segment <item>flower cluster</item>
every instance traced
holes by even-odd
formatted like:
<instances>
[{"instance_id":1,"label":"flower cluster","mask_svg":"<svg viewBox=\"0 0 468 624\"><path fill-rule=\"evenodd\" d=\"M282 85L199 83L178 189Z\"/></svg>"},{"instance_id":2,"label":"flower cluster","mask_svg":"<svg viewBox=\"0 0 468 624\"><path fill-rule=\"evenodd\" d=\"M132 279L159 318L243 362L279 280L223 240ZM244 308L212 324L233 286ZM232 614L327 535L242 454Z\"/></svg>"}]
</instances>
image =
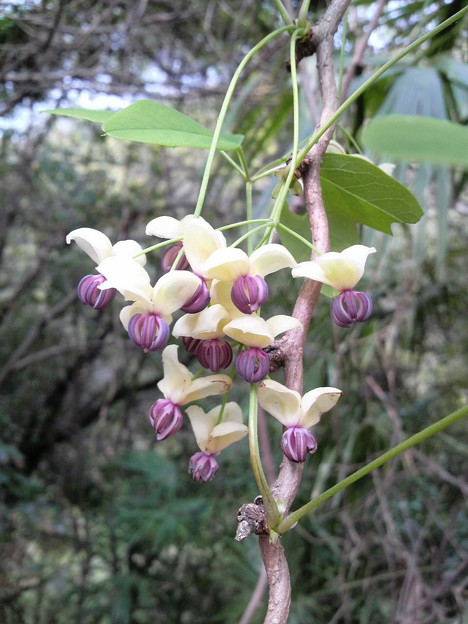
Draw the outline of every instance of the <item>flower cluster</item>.
<instances>
[{"instance_id":1,"label":"flower cluster","mask_svg":"<svg viewBox=\"0 0 468 624\"><path fill-rule=\"evenodd\" d=\"M104 233L88 228L80 228L67 235L67 243L74 241L96 263L96 274L84 276L78 286L79 300L97 310L105 308L118 292L130 303L121 310L120 319L132 342L145 352L162 351L164 377L157 385L163 396L151 405L149 417L158 441L176 434L183 424L182 407L208 396L224 395L222 404L205 413L197 404L185 408L200 450L189 460L189 473L195 481L210 481L219 468L215 457L227 446L239 440L247 434L239 405L226 400L235 372L250 384L260 382L258 397L260 405L286 427L281 443L284 454L293 462L304 462L308 453L316 451L317 444L309 429L319 421L320 414L331 409L341 397L341 391L335 388L317 388L302 397L274 381L266 379L270 371L268 348L279 334L302 326L294 317L281 314L265 319L260 314L261 305L269 298L266 276L281 269L292 269L292 277L306 277L331 286L340 293L332 302L331 315L334 322L343 327L367 320L373 307L369 295L353 290L362 275L367 256L376 250L358 244L339 253L325 253L315 261L297 264L289 251L280 244L265 244L249 255L236 246L229 246L222 232L214 229L204 218L188 215L180 220L166 216L153 219L147 226L145 234L168 240L155 247L166 247L162 260L163 273L154 284L145 268L146 253L136 241L122 241L113 245ZM181 339L186 350L197 358L202 367L216 374L194 377L178 358L178 345L167 345L171 336ZM218 373L234 360L234 367L229 375ZM173 316L178 310L183 312L172 326Z\"/></svg>"}]
</instances>

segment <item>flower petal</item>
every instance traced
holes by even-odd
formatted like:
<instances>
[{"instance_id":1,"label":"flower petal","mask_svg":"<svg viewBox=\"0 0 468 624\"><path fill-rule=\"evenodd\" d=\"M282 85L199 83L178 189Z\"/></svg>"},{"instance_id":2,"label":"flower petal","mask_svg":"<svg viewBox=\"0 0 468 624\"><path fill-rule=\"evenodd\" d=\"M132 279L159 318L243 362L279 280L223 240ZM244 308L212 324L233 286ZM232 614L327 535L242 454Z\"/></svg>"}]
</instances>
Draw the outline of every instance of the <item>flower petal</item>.
<instances>
[{"instance_id":1,"label":"flower petal","mask_svg":"<svg viewBox=\"0 0 468 624\"><path fill-rule=\"evenodd\" d=\"M135 301L142 300L151 303L152 289L149 276L145 269L137 262L133 259L125 256L111 256L103 260L97 267L97 271L106 277L107 281L100 286L104 289L112 287L117 289L127 300Z\"/></svg>"},{"instance_id":2,"label":"flower petal","mask_svg":"<svg viewBox=\"0 0 468 624\"><path fill-rule=\"evenodd\" d=\"M190 420L193 431L198 445L201 451L208 452L208 440L212 430L216 423L218 413L219 415L220 406L211 410L206 414L201 407L194 405L189 407L185 410Z\"/></svg>"},{"instance_id":3,"label":"flower petal","mask_svg":"<svg viewBox=\"0 0 468 624\"><path fill-rule=\"evenodd\" d=\"M73 239L82 251L83 250L97 265L105 258L112 255L112 244L108 237L100 231L90 228L78 228L69 233L65 239L68 245Z\"/></svg>"},{"instance_id":4,"label":"flower petal","mask_svg":"<svg viewBox=\"0 0 468 624\"><path fill-rule=\"evenodd\" d=\"M132 257L142 252L142 248L140 244L133 240L123 240L125 241L120 241L115 244L112 249L112 255L119 256L123 256ZM146 254L142 254L132 259L138 262L141 266L145 266L147 259Z\"/></svg>"},{"instance_id":5,"label":"flower petal","mask_svg":"<svg viewBox=\"0 0 468 624\"><path fill-rule=\"evenodd\" d=\"M296 266L296 261L289 251L283 246L279 244L267 244L254 251L250 257L250 275L257 275L264 276L287 267L292 267Z\"/></svg>"},{"instance_id":6,"label":"flower petal","mask_svg":"<svg viewBox=\"0 0 468 624\"><path fill-rule=\"evenodd\" d=\"M176 270L162 275L154 286L152 300L153 300L154 310L162 316L168 315L181 308L194 294L197 289L200 285L200 278L188 271L180 271Z\"/></svg>"},{"instance_id":7,"label":"flower petal","mask_svg":"<svg viewBox=\"0 0 468 624\"><path fill-rule=\"evenodd\" d=\"M185 254L194 272L200 275L204 275L202 272L202 266L209 256L215 251L226 247L226 240L223 234L213 228L208 222L201 218L194 218L188 222L184 232L183 245Z\"/></svg>"},{"instance_id":8,"label":"flower petal","mask_svg":"<svg viewBox=\"0 0 468 624\"><path fill-rule=\"evenodd\" d=\"M223 306L218 303L207 308L196 314L187 314L178 319L173 328L172 332L175 337L188 336L198 339L205 339L218 338L224 336L223 327L230 320L230 316Z\"/></svg>"},{"instance_id":9,"label":"flower petal","mask_svg":"<svg viewBox=\"0 0 468 624\"><path fill-rule=\"evenodd\" d=\"M220 249L213 252L202 266L203 275L207 278L228 281L234 281L237 277L249 274L250 263L247 254L240 248L232 248Z\"/></svg>"},{"instance_id":10,"label":"flower petal","mask_svg":"<svg viewBox=\"0 0 468 624\"><path fill-rule=\"evenodd\" d=\"M291 316L285 315L275 315L266 321L271 332L274 337L289 330L298 328L302 328L302 323L297 319Z\"/></svg>"},{"instance_id":11,"label":"flower petal","mask_svg":"<svg viewBox=\"0 0 468 624\"><path fill-rule=\"evenodd\" d=\"M246 425L231 421L229 422L223 422L215 426L208 439L207 447L207 451L213 454L219 453L221 450L245 437L248 433L248 428Z\"/></svg>"},{"instance_id":12,"label":"flower petal","mask_svg":"<svg viewBox=\"0 0 468 624\"><path fill-rule=\"evenodd\" d=\"M165 239L181 238L183 236L185 228L189 220L194 219L193 215L186 215L181 221L171 216L161 216L154 219L149 222L146 227L145 233L150 236L154 236Z\"/></svg>"},{"instance_id":13,"label":"flower petal","mask_svg":"<svg viewBox=\"0 0 468 624\"><path fill-rule=\"evenodd\" d=\"M272 380L265 380L259 385L258 392L258 401L262 408L286 426L294 426L299 424L301 417L301 398L298 392L289 389L284 385Z\"/></svg>"},{"instance_id":14,"label":"flower petal","mask_svg":"<svg viewBox=\"0 0 468 624\"><path fill-rule=\"evenodd\" d=\"M274 340L274 335L266 321L261 317L253 315L245 315L233 320L224 326L224 333L228 336L242 344L253 347L263 348L271 344Z\"/></svg>"},{"instance_id":15,"label":"flower petal","mask_svg":"<svg viewBox=\"0 0 468 624\"><path fill-rule=\"evenodd\" d=\"M224 393L228 391L231 385L232 381L229 376L222 374L215 374L196 379L192 381L189 389L185 394L183 398L183 405L206 397Z\"/></svg>"},{"instance_id":16,"label":"flower petal","mask_svg":"<svg viewBox=\"0 0 468 624\"><path fill-rule=\"evenodd\" d=\"M305 394L302 399L302 413L300 425L305 428L309 428L319 422L321 414L330 410L333 408L342 396L342 391L333 387L319 387Z\"/></svg>"},{"instance_id":17,"label":"flower petal","mask_svg":"<svg viewBox=\"0 0 468 624\"><path fill-rule=\"evenodd\" d=\"M301 263L292 270L293 277L306 277L329 285L339 291L351 289L355 286L362 276L368 255L375 252L375 248L370 248L363 245L354 245L344 250L340 253L334 252L328 252L319 257L316 261L312 261Z\"/></svg>"},{"instance_id":18,"label":"flower petal","mask_svg":"<svg viewBox=\"0 0 468 624\"><path fill-rule=\"evenodd\" d=\"M179 362L178 357L178 345L169 345L163 351L162 356L164 375L163 379L159 381L157 385L160 391L164 394L165 398L169 399L178 405L183 404L183 400L191 385L191 373L184 365Z\"/></svg>"}]
</instances>

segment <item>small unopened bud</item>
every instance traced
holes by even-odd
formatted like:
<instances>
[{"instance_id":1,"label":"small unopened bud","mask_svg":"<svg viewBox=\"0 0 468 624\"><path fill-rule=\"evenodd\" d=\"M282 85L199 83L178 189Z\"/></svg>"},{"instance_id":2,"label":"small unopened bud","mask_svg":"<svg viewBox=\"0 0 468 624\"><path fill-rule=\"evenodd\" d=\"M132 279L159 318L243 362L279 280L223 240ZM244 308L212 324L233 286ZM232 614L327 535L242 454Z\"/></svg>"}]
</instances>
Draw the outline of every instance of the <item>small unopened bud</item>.
<instances>
[{"instance_id":1,"label":"small unopened bud","mask_svg":"<svg viewBox=\"0 0 468 624\"><path fill-rule=\"evenodd\" d=\"M201 365L205 368L209 369L213 372L217 372L221 369L228 367L231 363L233 356L232 349L230 344L220 339L210 339L206 340L201 340L197 350L196 354Z\"/></svg>"},{"instance_id":2,"label":"small unopened bud","mask_svg":"<svg viewBox=\"0 0 468 624\"><path fill-rule=\"evenodd\" d=\"M181 411L178 406L168 399L159 399L150 408L149 416L151 424L157 434L157 440L160 441L165 439L173 435L179 431L183 423L183 417Z\"/></svg>"},{"instance_id":3,"label":"small unopened bud","mask_svg":"<svg viewBox=\"0 0 468 624\"><path fill-rule=\"evenodd\" d=\"M331 307L331 315L332 319L338 326L348 328L357 322L362 322L368 319L372 312L372 299L367 293L351 290L347 290L340 293L337 297L333 299Z\"/></svg>"},{"instance_id":4,"label":"small unopened bud","mask_svg":"<svg viewBox=\"0 0 468 624\"><path fill-rule=\"evenodd\" d=\"M115 296L117 291L113 288L102 290L98 286L105 282L106 278L100 274L95 274L93 275L87 275L80 280L77 289L78 297L83 304L91 306L96 310L101 310L109 304Z\"/></svg>"},{"instance_id":5,"label":"small unopened bud","mask_svg":"<svg viewBox=\"0 0 468 624\"><path fill-rule=\"evenodd\" d=\"M204 452L197 452L189 460L188 472L192 478L194 480L198 482L207 482L212 480L218 471L219 466L214 456Z\"/></svg>"},{"instance_id":6,"label":"small unopened bud","mask_svg":"<svg viewBox=\"0 0 468 624\"><path fill-rule=\"evenodd\" d=\"M257 382L263 380L270 370L270 362L268 354L260 348L252 347L244 351L243 351L237 356L235 364L237 372L247 381L251 383Z\"/></svg>"},{"instance_id":7,"label":"small unopened bud","mask_svg":"<svg viewBox=\"0 0 468 624\"><path fill-rule=\"evenodd\" d=\"M206 308L210 301L210 294L205 281L203 278L200 278L200 285L197 289L194 294L181 308L182 311L193 314L201 311Z\"/></svg>"},{"instance_id":8,"label":"small unopened bud","mask_svg":"<svg viewBox=\"0 0 468 624\"><path fill-rule=\"evenodd\" d=\"M231 298L233 303L239 310L245 314L250 314L257 311L268 297L268 287L264 278L258 275L254 276L247 275L238 277L234 283L231 292Z\"/></svg>"},{"instance_id":9,"label":"small unopened bud","mask_svg":"<svg viewBox=\"0 0 468 624\"><path fill-rule=\"evenodd\" d=\"M281 439L281 446L284 454L292 461L297 463L301 463L305 461L308 454L312 454L316 452L317 448L317 443L314 436L310 432L309 430L301 427L288 427L284 432Z\"/></svg>"},{"instance_id":10,"label":"small unopened bud","mask_svg":"<svg viewBox=\"0 0 468 624\"><path fill-rule=\"evenodd\" d=\"M163 272L168 272L171 270L174 263L182 248L182 242L178 242L168 247L163 256L161 261L161 265ZM184 253L176 264L175 270L185 270L189 267L189 263Z\"/></svg>"},{"instance_id":11,"label":"small unopened bud","mask_svg":"<svg viewBox=\"0 0 468 624\"><path fill-rule=\"evenodd\" d=\"M133 343L141 348L146 352L151 351L157 351L162 349L166 346L169 339L170 329L167 323L160 317L156 314L152 313L146 313L144 314L136 314L131 317L128 326L128 332L130 339Z\"/></svg>"}]
</instances>

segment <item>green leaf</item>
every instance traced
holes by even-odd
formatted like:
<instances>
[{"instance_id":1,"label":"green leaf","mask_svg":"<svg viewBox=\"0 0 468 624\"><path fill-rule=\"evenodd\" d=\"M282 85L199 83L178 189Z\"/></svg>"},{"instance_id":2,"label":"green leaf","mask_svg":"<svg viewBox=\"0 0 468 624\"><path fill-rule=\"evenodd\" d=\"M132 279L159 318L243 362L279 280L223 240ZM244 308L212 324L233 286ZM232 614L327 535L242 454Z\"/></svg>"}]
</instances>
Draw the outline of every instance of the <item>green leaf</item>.
<instances>
[{"instance_id":1,"label":"green leaf","mask_svg":"<svg viewBox=\"0 0 468 624\"><path fill-rule=\"evenodd\" d=\"M323 160L321 171L321 180L323 197L328 215L336 219L345 219L353 223L359 223L391 235L391 224L395 222L400 223L416 223L423 214L423 210L413 195L402 185L373 164L362 158L348 155L326 154Z\"/></svg>"},{"instance_id":2,"label":"green leaf","mask_svg":"<svg viewBox=\"0 0 468 624\"><path fill-rule=\"evenodd\" d=\"M194 147L208 149L211 144L213 132L176 110L162 104L148 100L140 100L113 115L103 123L103 130L110 136L119 139L175 147ZM238 148L243 140L243 135L221 135L218 141L217 149L226 151Z\"/></svg>"},{"instance_id":3,"label":"green leaf","mask_svg":"<svg viewBox=\"0 0 468 624\"><path fill-rule=\"evenodd\" d=\"M414 160L433 163L468 167L468 127L444 120L427 117L396 115L375 117L363 131L362 140L366 147L378 154L388 156L400 160Z\"/></svg>"},{"instance_id":4,"label":"green leaf","mask_svg":"<svg viewBox=\"0 0 468 624\"><path fill-rule=\"evenodd\" d=\"M65 108L63 109L59 109L45 110L41 112L55 115L87 120L89 121L103 123L113 115L115 114L115 111L74 108Z\"/></svg>"}]
</instances>

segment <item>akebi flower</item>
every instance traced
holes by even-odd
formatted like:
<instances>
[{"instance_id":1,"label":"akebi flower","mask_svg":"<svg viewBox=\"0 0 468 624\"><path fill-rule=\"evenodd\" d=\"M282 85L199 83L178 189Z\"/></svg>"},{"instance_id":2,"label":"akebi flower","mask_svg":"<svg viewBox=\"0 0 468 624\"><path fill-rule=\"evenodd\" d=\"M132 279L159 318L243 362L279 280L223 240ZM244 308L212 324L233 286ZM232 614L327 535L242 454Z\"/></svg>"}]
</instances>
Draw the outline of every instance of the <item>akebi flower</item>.
<instances>
[{"instance_id":1,"label":"akebi flower","mask_svg":"<svg viewBox=\"0 0 468 624\"><path fill-rule=\"evenodd\" d=\"M322 255L316 260L300 263L292 270L293 277L305 277L331 286L340 293L332 302L331 311L332 320L341 327L350 327L357 322L362 322L368 319L372 311L372 299L367 293L354 290L355 286L362 276L368 255L377 252L375 248L362 245L353 245L340 253L334 252L329 252Z\"/></svg>"},{"instance_id":2,"label":"akebi flower","mask_svg":"<svg viewBox=\"0 0 468 624\"><path fill-rule=\"evenodd\" d=\"M232 301L243 314L251 314L259 309L268 296L268 287L264 277L269 274L287 267L294 267L296 263L293 257L286 248L278 244L267 244L256 250L249 257L242 249L234 248L218 249L212 253L202 266L203 274L206 278L219 280L233 283L231 294Z\"/></svg>"},{"instance_id":3,"label":"akebi flower","mask_svg":"<svg viewBox=\"0 0 468 624\"><path fill-rule=\"evenodd\" d=\"M73 239L81 249L97 264L108 257L116 256L131 257L140 253L142 250L141 246L134 240L130 240L120 241L113 245L107 236L100 231L90 228L79 228L69 233L65 239L68 245ZM77 289L79 299L83 304L88 305L97 310L101 310L109 304L115 296L117 291L111 288L102 291L100 287L105 281L105 277L99 274L91 274L83 277L79 283ZM146 255L137 256L136 261L143 265L146 263Z\"/></svg>"},{"instance_id":4,"label":"akebi flower","mask_svg":"<svg viewBox=\"0 0 468 624\"><path fill-rule=\"evenodd\" d=\"M342 393L339 389L331 387L321 387L308 392L301 398L300 394L273 380L265 380L260 385L258 391L258 401L262 408L282 423L286 428L282 436L281 443L283 453L293 462L304 462L308 453L313 454L317 448L316 440L309 430L313 426L319 422L321 414L333 408L341 397Z\"/></svg>"},{"instance_id":5,"label":"akebi flower","mask_svg":"<svg viewBox=\"0 0 468 624\"><path fill-rule=\"evenodd\" d=\"M132 305L124 307L121 311L120 316L121 321L127 331L132 342L147 352L163 349L167 344L170 332L169 325L172 321L172 313L181 308L193 295L199 286L200 282L198 278L189 271L173 271L162 276L153 287L150 282L150 277L144 268L132 259L126 258L115 257L107 258L96 268L107 280L100 288L105 289L110 287L115 288L123 295L126 300L133 301Z\"/></svg>"},{"instance_id":6,"label":"akebi flower","mask_svg":"<svg viewBox=\"0 0 468 624\"><path fill-rule=\"evenodd\" d=\"M181 317L175 324L173 330L173 336L185 338L184 345L196 355L202 366L216 372L230 365L233 356L230 344L223 340L224 334L223 328L231 319L227 310L219 303L206 308L197 314L188 314ZM196 347L193 342L188 342L188 339L197 340Z\"/></svg>"},{"instance_id":7,"label":"akebi flower","mask_svg":"<svg viewBox=\"0 0 468 624\"><path fill-rule=\"evenodd\" d=\"M190 458L188 471L195 481L207 482L213 479L218 469L218 464L215 458L223 449L246 436L249 428L243 424L242 412L238 404L234 402L228 402L225 406L220 419L221 406L216 407L206 413L198 406L192 406L186 409L200 450Z\"/></svg>"},{"instance_id":8,"label":"akebi flower","mask_svg":"<svg viewBox=\"0 0 468 624\"><path fill-rule=\"evenodd\" d=\"M231 379L225 375L211 375L193 380L190 370L178 361L178 345L170 345L164 349L162 356L164 375L163 379L156 385L166 398L157 400L150 408L150 421L157 434L157 440L162 440L176 433L182 427L183 419L180 406L202 398L227 392L231 384Z\"/></svg>"},{"instance_id":9,"label":"akebi flower","mask_svg":"<svg viewBox=\"0 0 468 624\"><path fill-rule=\"evenodd\" d=\"M285 315L278 315L266 320L258 316L244 316L234 319L224 326L224 333L233 339L248 347L237 356L235 364L237 372L249 383L260 381L269 373L270 368L269 355L263 350L273 343L276 335L302 326L301 322L293 317Z\"/></svg>"}]
</instances>

